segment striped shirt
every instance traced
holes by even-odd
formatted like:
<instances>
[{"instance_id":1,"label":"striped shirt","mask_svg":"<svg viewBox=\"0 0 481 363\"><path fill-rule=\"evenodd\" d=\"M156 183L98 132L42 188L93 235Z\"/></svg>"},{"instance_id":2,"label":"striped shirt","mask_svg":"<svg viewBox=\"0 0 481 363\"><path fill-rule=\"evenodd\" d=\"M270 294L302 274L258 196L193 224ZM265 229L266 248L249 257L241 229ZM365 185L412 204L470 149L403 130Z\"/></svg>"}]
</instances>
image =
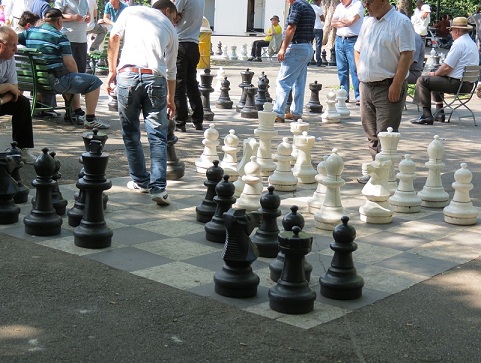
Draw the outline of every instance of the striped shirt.
<instances>
[{"instance_id":1,"label":"striped shirt","mask_svg":"<svg viewBox=\"0 0 481 363\"><path fill-rule=\"evenodd\" d=\"M292 43L311 43L314 38L314 27L315 23L316 15L310 4L303 0L296 0L289 9L289 13L286 21L287 25L296 25L296 30L293 38Z\"/></svg>"},{"instance_id":2,"label":"striped shirt","mask_svg":"<svg viewBox=\"0 0 481 363\"><path fill-rule=\"evenodd\" d=\"M70 43L66 36L50 24L45 23L38 27L33 27L19 34L18 43L24 45L28 48L33 48L43 53L48 69L56 69L64 66L63 60L63 56L72 55Z\"/></svg>"}]
</instances>

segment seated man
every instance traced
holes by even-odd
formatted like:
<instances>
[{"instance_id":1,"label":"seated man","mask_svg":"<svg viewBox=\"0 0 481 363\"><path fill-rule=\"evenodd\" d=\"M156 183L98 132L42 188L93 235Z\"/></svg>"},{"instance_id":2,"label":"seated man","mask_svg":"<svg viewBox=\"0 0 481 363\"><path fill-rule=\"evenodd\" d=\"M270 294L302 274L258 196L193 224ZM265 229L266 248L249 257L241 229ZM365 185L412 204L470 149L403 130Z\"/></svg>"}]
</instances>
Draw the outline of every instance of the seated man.
<instances>
[{"instance_id":1,"label":"seated man","mask_svg":"<svg viewBox=\"0 0 481 363\"><path fill-rule=\"evenodd\" d=\"M18 21L17 28L16 26L15 31L16 33L20 33L36 25L40 18L39 16L29 11L24 11Z\"/></svg>"},{"instance_id":2,"label":"seated man","mask_svg":"<svg viewBox=\"0 0 481 363\"><path fill-rule=\"evenodd\" d=\"M424 68L425 45L423 40L419 34L415 33L415 51L413 57L413 61L409 69L408 79L407 77L408 84L416 84L417 79L420 77L422 72Z\"/></svg>"},{"instance_id":3,"label":"seated man","mask_svg":"<svg viewBox=\"0 0 481 363\"><path fill-rule=\"evenodd\" d=\"M437 110L443 109L443 93L454 93L458 91L465 66L477 66L479 63L479 56L477 47L475 43L468 34L472 28L465 17L458 17L453 20L450 29L454 42L443 63L435 72L429 72L428 75L419 77L416 84L416 96L418 100L418 105L423 107L423 114L417 119L410 122L414 124L427 124L432 125L434 120L431 110L431 94L435 102ZM441 111L436 114L436 121L444 122L444 112ZM471 90L472 85L466 84L460 92L467 92Z\"/></svg>"},{"instance_id":4,"label":"seated man","mask_svg":"<svg viewBox=\"0 0 481 363\"><path fill-rule=\"evenodd\" d=\"M272 39L273 35L278 34L282 34L282 28L279 24L279 17L275 14L271 19L271 25L266 32L267 36L262 40L258 40L253 42L251 53L251 57L247 61L252 61L261 62L261 48L269 46L269 44Z\"/></svg>"},{"instance_id":5,"label":"seated man","mask_svg":"<svg viewBox=\"0 0 481 363\"><path fill-rule=\"evenodd\" d=\"M24 96L23 96L17 86L17 78L14 55L17 50L18 36L12 28L5 26L0 26L0 33L0 116L8 115L12 115L12 140L16 141L21 151L23 161L28 164L33 164L35 157L27 150L34 147L33 139L32 120L30 110L30 101Z\"/></svg>"},{"instance_id":6,"label":"seated man","mask_svg":"<svg viewBox=\"0 0 481 363\"><path fill-rule=\"evenodd\" d=\"M49 71L49 77L51 86L56 92L61 93L66 97L73 97L72 100L73 117L77 124L83 124L85 128L89 128L108 129L110 125L102 121L95 116L95 112L102 82L99 78L93 75L82 73L78 73L77 66L72 54L70 43L64 34L60 31L62 28L62 14L59 9L53 8L45 12L44 24L37 28L30 28L19 35L19 43L30 48L35 48L44 54L44 58L47 64ZM80 93L85 95L86 113L80 108Z\"/></svg>"}]
</instances>

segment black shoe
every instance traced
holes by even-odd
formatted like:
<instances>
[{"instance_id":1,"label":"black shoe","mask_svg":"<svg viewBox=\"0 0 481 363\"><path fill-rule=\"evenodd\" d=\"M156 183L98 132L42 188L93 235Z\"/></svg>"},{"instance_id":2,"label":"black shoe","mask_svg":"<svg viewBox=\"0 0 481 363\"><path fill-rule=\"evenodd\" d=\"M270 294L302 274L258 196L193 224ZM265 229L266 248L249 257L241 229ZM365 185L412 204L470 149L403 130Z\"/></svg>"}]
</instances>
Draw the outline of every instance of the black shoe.
<instances>
[{"instance_id":1,"label":"black shoe","mask_svg":"<svg viewBox=\"0 0 481 363\"><path fill-rule=\"evenodd\" d=\"M363 184L364 184L368 183L371 177L371 176L367 174L362 176L358 178L357 179L358 183Z\"/></svg>"},{"instance_id":2,"label":"black shoe","mask_svg":"<svg viewBox=\"0 0 481 363\"><path fill-rule=\"evenodd\" d=\"M250 57L246 60L249 61L254 61L254 57Z\"/></svg>"},{"instance_id":3,"label":"black shoe","mask_svg":"<svg viewBox=\"0 0 481 363\"><path fill-rule=\"evenodd\" d=\"M175 131L184 132L186 132L186 129L185 124L176 124L175 129Z\"/></svg>"},{"instance_id":4,"label":"black shoe","mask_svg":"<svg viewBox=\"0 0 481 363\"><path fill-rule=\"evenodd\" d=\"M439 113L434 119L434 121L439 122L444 122L442 123L446 122L445 119L445 114L443 113Z\"/></svg>"},{"instance_id":5,"label":"black shoe","mask_svg":"<svg viewBox=\"0 0 481 363\"><path fill-rule=\"evenodd\" d=\"M195 129L196 130L203 130L204 128L203 129L203 124L201 123L192 123L192 125Z\"/></svg>"},{"instance_id":6,"label":"black shoe","mask_svg":"<svg viewBox=\"0 0 481 363\"><path fill-rule=\"evenodd\" d=\"M262 62L262 59L259 57L257 57L252 60L255 62Z\"/></svg>"},{"instance_id":7,"label":"black shoe","mask_svg":"<svg viewBox=\"0 0 481 363\"><path fill-rule=\"evenodd\" d=\"M433 125L434 121L434 118L431 116L420 116L419 118L409 121L413 124L420 124Z\"/></svg>"}]
</instances>

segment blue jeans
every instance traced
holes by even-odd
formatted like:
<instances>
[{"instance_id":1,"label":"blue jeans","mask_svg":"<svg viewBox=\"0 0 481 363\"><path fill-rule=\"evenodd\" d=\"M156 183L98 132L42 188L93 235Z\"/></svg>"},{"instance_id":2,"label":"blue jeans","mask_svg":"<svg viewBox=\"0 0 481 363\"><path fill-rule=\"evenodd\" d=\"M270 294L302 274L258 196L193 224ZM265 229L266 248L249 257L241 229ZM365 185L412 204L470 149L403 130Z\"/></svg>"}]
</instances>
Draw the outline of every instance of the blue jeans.
<instances>
[{"instance_id":1,"label":"blue jeans","mask_svg":"<svg viewBox=\"0 0 481 363\"><path fill-rule=\"evenodd\" d=\"M293 101L290 108L293 115L297 116L301 116L303 112L305 90L307 74L307 66L313 56L313 49L311 43L303 43L299 44L290 44L287 49L285 54L285 58L280 67L277 79L276 92L276 98L273 110L279 117L284 117L287 100L289 94L292 89L293 93Z\"/></svg>"},{"instance_id":2,"label":"blue jeans","mask_svg":"<svg viewBox=\"0 0 481 363\"><path fill-rule=\"evenodd\" d=\"M164 77L156 75L141 74L129 72L125 72L117 74L117 92L119 113L122 129L122 134L129 166L129 172L133 181L143 188L150 188L151 193L156 193L164 191L166 187L167 139L168 124L167 113L167 84ZM140 115L141 111L143 115L150 148L151 170L150 175L146 168L144 154L141 142L140 123Z\"/></svg>"},{"instance_id":3,"label":"blue jeans","mask_svg":"<svg viewBox=\"0 0 481 363\"><path fill-rule=\"evenodd\" d=\"M359 87L359 83L354 57L354 46L357 40L357 37L346 38L343 40L341 36L336 36L335 50L336 56L336 60L340 84L347 92L348 101L349 100L350 86L349 77L349 73L350 73L353 85L355 98L356 100L360 99Z\"/></svg>"},{"instance_id":4,"label":"blue jeans","mask_svg":"<svg viewBox=\"0 0 481 363\"><path fill-rule=\"evenodd\" d=\"M322 64L321 55L322 47L323 33L323 29L314 29L314 33L316 45L315 52L316 65L319 66Z\"/></svg>"}]
</instances>

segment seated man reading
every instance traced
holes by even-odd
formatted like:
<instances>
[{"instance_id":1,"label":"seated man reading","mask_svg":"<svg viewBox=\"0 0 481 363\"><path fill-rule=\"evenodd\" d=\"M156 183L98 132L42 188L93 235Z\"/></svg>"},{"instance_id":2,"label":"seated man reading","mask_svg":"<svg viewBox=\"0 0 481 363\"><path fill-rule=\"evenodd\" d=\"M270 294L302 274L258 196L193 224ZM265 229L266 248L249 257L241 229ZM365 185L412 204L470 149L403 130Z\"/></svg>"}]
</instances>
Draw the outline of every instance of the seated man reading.
<instances>
[{"instance_id":1,"label":"seated man reading","mask_svg":"<svg viewBox=\"0 0 481 363\"><path fill-rule=\"evenodd\" d=\"M279 18L276 14L270 19L271 23L271 27L266 31L266 37L262 40L258 40L253 42L251 53L251 57L247 61L252 61L261 62L261 53L262 47L267 47L272 39L273 36L277 34L282 34L282 28L279 24Z\"/></svg>"}]
</instances>

